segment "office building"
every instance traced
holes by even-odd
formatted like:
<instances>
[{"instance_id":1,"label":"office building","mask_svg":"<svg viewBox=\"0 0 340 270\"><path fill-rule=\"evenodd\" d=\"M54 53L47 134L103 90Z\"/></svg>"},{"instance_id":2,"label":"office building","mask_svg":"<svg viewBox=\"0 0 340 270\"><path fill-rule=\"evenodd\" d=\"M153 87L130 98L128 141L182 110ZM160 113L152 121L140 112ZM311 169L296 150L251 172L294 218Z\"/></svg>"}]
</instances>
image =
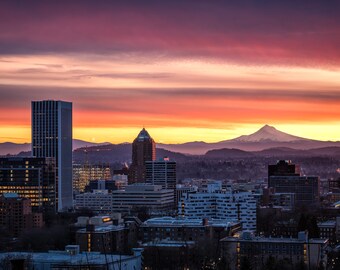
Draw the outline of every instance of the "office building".
<instances>
[{"instance_id":1,"label":"office building","mask_svg":"<svg viewBox=\"0 0 340 270\"><path fill-rule=\"evenodd\" d=\"M33 213L30 200L26 198L20 198L17 194L13 193L7 193L0 196L0 227L6 231L6 236L17 237L26 230L34 228L40 228L44 225L42 213Z\"/></svg>"},{"instance_id":2,"label":"office building","mask_svg":"<svg viewBox=\"0 0 340 270\"><path fill-rule=\"evenodd\" d=\"M278 238L256 237L247 232L242 234L241 237L227 237L221 240L222 251L221 253L229 263L230 269L242 269L242 262L245 258L250 264L249 269L263 269L269 258L273 258L277 261L285 261L293 267L302 262L309 268L306 269L317 269L321 264L325 268L327 261L327 257L326 250L328 246L328 239L308 239L308 234L304 232L299 232L298 238Z\"/></svg>"},{"instance_id":3,"label":"office building","mask_svg":"<svg viewBox=\"0 0 340 270\"><path fill-rule=\"evenodd\" d=\"M291 211L289 210L294 210L295 206L296 194L294 193L274 193L275 189L273 188L265 188L261 197L260 198L261 202L261 206L280 207L284 210Z\"/></svg>"},{"instance_id":4,"label":"office building","mask_svg":"<svg viewBox=\"0 0 340 270\"><path fill-rule=\"evenodd\" d=\"M337 234L336 230L337 224L337 220L327 220L329 221L325 221L317 223L318 228L320 233L320 238L323 239L328 239L330 244L334 245L335 244L337 243Z\"/></svg>"},{"instance_id":5,"label":"office building","mask_svg":"<svg viewBox=\"0 0 340 270\"><path fill-rule=\"evenodd\" d=\"M179 202L178 207L179 216L193 218L224 219L236 222L241 222L243 230L247 230L256 231L256 201L253 194L249 192L231 193L233 192L220 191L222 192L202 193L198 192L194 193L187 193L185 197Z\"/></svg>"},{"instance_id":6,"label":"office building","mask_svg":"<svg viewBox=\"0 0 340 270\"><path fill-rule=\"evenodd\" d=\"M314 206L318 205L320 200L319 189L319 177L313 176L270 176L268 184L269 188L274 188L276 193L295 193L295 203L296 207L307 206L309 207L313 205Z\"/></svg>"},{"instance_id":7,"label":"office building","mask_svg":"<svg viewBox=\"0 0 340 270\"><path fill-rule=\"evenodd\" d=\"M175 205L178 206L179 201L184 197L186 193L192 192L196 192L198 191L198 187L196 186L188 186L180 184L178 184L176 185L175 198Z\"/></svg>"},{"instance_id":8,"label":"office building","mask_svg":"<svg viewBox=\"0 0 340 270\"><path fill-rule=\"evenodd\" d=\"M167 189L162 189L162 187L158 185L138 184L134 184L126 187L125 190L121 190L113 191L112 194L113 201L112 204L112 210L115 212L124 212L128 213L132 210L137 210L143 208L150 212L153 211L168 211L174 208L174 191Z\"/></svg>"},{"instance_id":9,"label":"office building","mask_svg":"<svg viewBox=\"0 0 340 270\"><path fill-rule=\"evenodd\" d=\"M45 100L43 101L32 101L32 155L35 157L51 157L55 158L56 166L56 192L57 210L60 211L68 209L73 207L72 166L72 103L63 101Z\"/></svg>"},{"instance_id":10,"label":"office building","mask_svg":"<svg viewBox=\"0 0 340 270\"><path fill-rule=\"evenodd\" d=\"M220 239L227 236L233 236L241 230L241 224L238 222L234 222L226 220L212 219L189 218L173 217L158 217L149 219L142 223L139 228L139 241L146 242L154 241L155 239L162 240L167 239L173 241L202 241L210 239Z\"/></svg>"},{"instance_id":11,"label":"office building","mask_svg":"<svg viewBox=\"0 0 340 270\"><path fill-rule=\"evenodd\" d=\"M100 180L102 179L107 180L111 180L111 171L109 165L97 164L89 164L87 161L84 165L78 164L74 164L73 167L73 188L75 192L83 192L85 191L85 187L89 184L90 181L95 180Z\"/></svg>"},{"instance_id":12,"label":"office building","mask_svg":"<svg viewBox=\"0 0 340 270\"><path fill-rule=\"evenodd\" d=\"M110 214L114 212L112 206L113 198L111 193L108 192L108 190L93 190L92 192L88 192L82 193L75 195L75 209L79 210L83 209L87 209L92 211L97 214Z\"/></svg>"},{"instance_id":13,"label":"office building","mask_svg":"<svg viewBox=\"0 0 340 270\"><path fill-rule=\"evenodd\" d=\"M9 193L15 193L19 195L19 197L30 199L32 207L34 211L50 211L55 212L57 208L56 191L57 187L55 162L54 158L44 158L22 157L6 157L4 158L0 158L0 194Z\"/></svg>"},{"instance_id":14,"label":"office building","mask_svg":"<svg viewBox=\"0 0 340 270\"><path fill-rule=\"evenodd\" d=\"M145 183L145 161L154 161L156 158L156 148L155 143L147 131L143 128L133 142L132 147L132 163L129 170L129 184L138 183Z\"/></svg>"},{"instance_id":15,"label":"office building","mask_svg":"<svg viewBox=\"0 0 340 270\"><path fill-rule=\"evenodd\" d=\"M146 183L154 185L160 185L165 189L171 189L175 190L176 185L177 181L176 170L176 162L174 161L170 161L169 158L165 158L155 161L147 161L145 162L146 172Z\"/></svg>"},{"instance_id":16,"label":"office building","mask_svg":"<svg viewBox=\"0 0 340 270\"><path fill-rule=\"evenodd\" d=\"M299 165L293 164L291 160L280 160L274 165L268 165L268 179L272 176L300 176L301 174L301 169Z\"/></svg>"},{"instance_id":17,"label":"office building","mask_svg":"<svg viewBox=\"0 0 340 270\"><path fill-rule=\"evenodd\" d=\"M268 165L268 188L273 188L275 193L295 193L295 206L298 207L305 206L318 205L320 200L320 181L319 177L313 176L302 176L300 166L294 164L289 160L279 160L276 165Z\"/></svg>"}]
</instances>

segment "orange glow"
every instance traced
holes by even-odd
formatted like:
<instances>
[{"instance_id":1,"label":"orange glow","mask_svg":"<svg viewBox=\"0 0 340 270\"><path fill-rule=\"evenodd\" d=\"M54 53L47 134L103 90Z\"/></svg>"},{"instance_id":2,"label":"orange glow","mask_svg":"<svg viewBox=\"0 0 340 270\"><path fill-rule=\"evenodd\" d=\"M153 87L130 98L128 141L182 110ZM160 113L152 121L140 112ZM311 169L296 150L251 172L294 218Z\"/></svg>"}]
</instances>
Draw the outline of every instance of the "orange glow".
<instances>
[{"instance_id":1,"label":"orange glow","mask_svg":"<svg viewBox=\"0 0 340 270\"><path fill-rule=\"evenodd\" d=\"M104 59L96 56L87 57L75 54L57 57L49 55L21 56L7 56L0 59L8 64L0 66L0 79L3 89L14 87L9 92L22 91L12 97L4 97L0 115L1 136L0 141L26 142L30 141L30 101L36 99L63 99L73 102L73 113L74 137L88 141L121 143L131 142L142 126L146 126L157 142L176 143L196 140L209 142L225 140L253 132L264 124L271 124L284 131L303 137L324 140L340 140L340 72L336 69L297 67L235 65L227 62L213 62L197 60L165 59L152 62L132 61L123 57L113 61L109 56Z\"/></svg>"}]
</instances>

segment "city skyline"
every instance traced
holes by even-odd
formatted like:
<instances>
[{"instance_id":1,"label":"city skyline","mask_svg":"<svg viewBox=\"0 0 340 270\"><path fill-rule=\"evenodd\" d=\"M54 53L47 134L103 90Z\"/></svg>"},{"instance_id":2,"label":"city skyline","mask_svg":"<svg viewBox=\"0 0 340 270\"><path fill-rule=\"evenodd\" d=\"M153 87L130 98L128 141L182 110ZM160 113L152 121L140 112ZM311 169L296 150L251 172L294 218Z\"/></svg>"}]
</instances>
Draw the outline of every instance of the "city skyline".
<instances>
[{"instance_id":1,"label":"city skyline","mask_svg":"<svg viewBox=\"0 0 340 270\"><path fill-rule=\"evenodd\" d=\"M90 141L119 143L131 141L140 128L145 126L158 143L181 143L191 141L217 142L252 133L265 124L272 125L285 132L310 139L340 141L340 63L339 38L340 20L338 16L340 4L335 1L324 3L305 1L297 3L257 3L246 1L238 3L178 2L146 2L141 4L136 1L121 3L83 1L82 5L60 1L56 3L34 3L25 0L25 3L0 3L0 111L1 142L9 141L21 143L30 141L30 100L54 99L71 101L74 105L74 138Z\"/></svg>"}]
</instances>

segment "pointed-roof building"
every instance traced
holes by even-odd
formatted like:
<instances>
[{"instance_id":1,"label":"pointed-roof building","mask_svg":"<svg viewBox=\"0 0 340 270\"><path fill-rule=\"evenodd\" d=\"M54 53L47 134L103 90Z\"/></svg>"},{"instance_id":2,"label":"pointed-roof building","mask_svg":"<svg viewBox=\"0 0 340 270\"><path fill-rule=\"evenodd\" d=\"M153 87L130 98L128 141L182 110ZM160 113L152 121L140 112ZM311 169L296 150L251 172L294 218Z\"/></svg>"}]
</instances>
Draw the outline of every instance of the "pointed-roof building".
<instances>
[{"instance_id":1,"label":"pointed-roof building","mask_svg":"<svg viewBox=\"0 0 340 270\"><path fill-rule=\"evenodd\" d=\"M156 148L155 143L145 128L143 128L133 142L132 147L132 163L130 167L129 178L129 184L140 182L145 182L145 161L154 161L156 158Z\"/></svg>"}]
</instances>

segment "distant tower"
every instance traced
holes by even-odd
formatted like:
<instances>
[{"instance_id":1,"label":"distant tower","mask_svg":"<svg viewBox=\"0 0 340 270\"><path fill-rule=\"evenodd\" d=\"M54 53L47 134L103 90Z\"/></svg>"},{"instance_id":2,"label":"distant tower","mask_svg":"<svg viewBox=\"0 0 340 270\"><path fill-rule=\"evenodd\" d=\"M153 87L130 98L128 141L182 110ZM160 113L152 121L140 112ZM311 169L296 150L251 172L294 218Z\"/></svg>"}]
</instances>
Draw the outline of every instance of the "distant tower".
<instances>
[{"instance_id":1,"label":"distant tower","mask_svg":"<svg viewBox=\"0 0 340 270\"><path fill-rule=\"evenodd\" d=\"M132 147L132 163L130 167L129 176L129 184L140 182L145 182L145 161L154 161L156 158L156 150L155 143L147 131L143 128L133 142Z\"/></svg>"},{"instance_id":2,"label":"distant tower","mask_svg":"<svg viewBox=\"0 0 340 270\"><path fill-rule=\"evenodd\" d=\"M32 101L32 155L36 157L51 157L55 158L56 168L56 181L55 185L57 206L56 210L61 211L73 207L72 173L72 103L63 101L46 100L42 101Z\"/></svg>"}]
</instances>

